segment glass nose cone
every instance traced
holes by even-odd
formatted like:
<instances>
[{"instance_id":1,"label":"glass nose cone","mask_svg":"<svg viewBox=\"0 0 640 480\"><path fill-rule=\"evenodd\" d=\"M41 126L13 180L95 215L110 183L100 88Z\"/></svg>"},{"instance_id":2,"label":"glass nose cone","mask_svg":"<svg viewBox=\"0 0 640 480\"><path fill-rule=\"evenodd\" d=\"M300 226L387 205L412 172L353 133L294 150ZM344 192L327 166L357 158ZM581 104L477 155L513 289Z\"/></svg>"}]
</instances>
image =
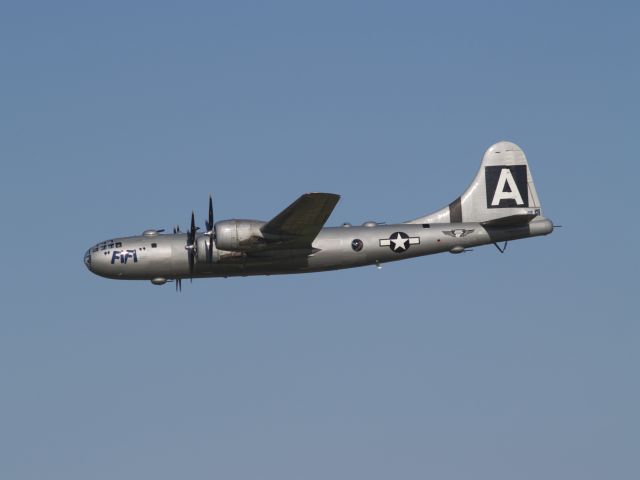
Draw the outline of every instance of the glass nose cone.
<instances>
[{"instance_id":1,"label":"glass nose cone","mask_svg":"<svg viewBox=\"0 0 640 480\"><path fill-rule=\"evenodd\" d=\"M89 248L85 253L84 256L84 263L86 267L90 270L92 270L91 263L91 252Z\"/></svg>"}]
</instances>

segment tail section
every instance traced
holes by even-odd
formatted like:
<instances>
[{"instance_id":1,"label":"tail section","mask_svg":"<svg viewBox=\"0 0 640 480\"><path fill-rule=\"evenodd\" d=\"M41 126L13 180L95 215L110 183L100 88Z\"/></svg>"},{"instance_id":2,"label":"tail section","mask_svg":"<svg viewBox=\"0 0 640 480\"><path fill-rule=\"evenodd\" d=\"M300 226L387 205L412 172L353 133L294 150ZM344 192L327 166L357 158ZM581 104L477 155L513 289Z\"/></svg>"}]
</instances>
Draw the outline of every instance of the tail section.
<instances>
[{"instance_id":1,"label":"tail section","mask_svg":"<svg viewBox=\"0 0 640 480\"><path fill-rule=\"evenodd\" d=\"M502 141L491 146L484 154L479 171L471 184L464 193L446 207L429 215L414 220L406 223L457 223L468 222L509 223L510 219L518 222L524 220L528 221L541 214L541 206L524 152L514 143Z\"/></svg>"}]
</instances>

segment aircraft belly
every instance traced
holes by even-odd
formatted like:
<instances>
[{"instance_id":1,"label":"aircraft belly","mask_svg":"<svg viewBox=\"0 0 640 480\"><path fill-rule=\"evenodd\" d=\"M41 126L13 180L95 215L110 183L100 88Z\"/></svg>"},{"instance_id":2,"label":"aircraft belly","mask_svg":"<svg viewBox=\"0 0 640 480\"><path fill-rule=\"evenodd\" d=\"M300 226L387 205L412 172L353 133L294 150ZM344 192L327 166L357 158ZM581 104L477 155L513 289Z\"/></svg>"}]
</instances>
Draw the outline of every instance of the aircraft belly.
<instances>
[{"instance_id":1,"label":"aircraft belly","mask_svg":"<svg viewBox=\"0 0 640 480\"><path fill-rule=\"evenodd\" d=\"M299 251L285 251L261 252L254 254L248 254L237 252L218 251L214 249L212 263L199 262L195 264L193 277L217 277L263 275L290 273L295 273L299 271L308 271L307 250L303 254Z\"/></svg>"}]
</instances>

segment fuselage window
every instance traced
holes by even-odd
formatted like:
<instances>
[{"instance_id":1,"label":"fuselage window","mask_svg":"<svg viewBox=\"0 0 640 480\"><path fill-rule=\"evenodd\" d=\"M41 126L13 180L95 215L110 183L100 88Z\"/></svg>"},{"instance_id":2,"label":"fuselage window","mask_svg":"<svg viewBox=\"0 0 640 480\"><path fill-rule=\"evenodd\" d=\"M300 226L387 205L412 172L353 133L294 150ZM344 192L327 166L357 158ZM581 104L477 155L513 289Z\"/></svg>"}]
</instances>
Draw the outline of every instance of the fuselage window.
<instances>
[{"instance_id":1,"label":"fuselage window","mask_svg":"<svg viewBox=\"0 0 640 480\"><path fill-rule=\"evenodd\" d=\"M353 250L357 252L361 251L363 247L363 243L362 240L358 239L354 239L351 244Z\"/></svg>"}]
</instances>

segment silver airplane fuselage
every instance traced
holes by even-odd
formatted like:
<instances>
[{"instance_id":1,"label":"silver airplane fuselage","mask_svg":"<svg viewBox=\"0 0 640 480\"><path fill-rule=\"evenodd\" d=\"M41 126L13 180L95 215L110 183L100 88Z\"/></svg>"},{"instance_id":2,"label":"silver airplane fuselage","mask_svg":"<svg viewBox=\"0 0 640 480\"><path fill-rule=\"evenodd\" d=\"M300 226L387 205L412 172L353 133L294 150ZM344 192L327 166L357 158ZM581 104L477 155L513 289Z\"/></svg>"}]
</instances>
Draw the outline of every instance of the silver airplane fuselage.
<instances>
[{"instance_id":1,"label":"silver airplane fuselage","mask_svg":"<svg viewBox=\"0 0 640 480\"><path fill-rule=\"evenodd\" d=\"M213 244L213 256L210 262L206 259L209 237L203 234L196 234L197 260L191 274L185 247L186 233L163 234L152 231L144 235L118 238L102 242L88 250L85 255L85 264L94 274L113 279L142 280L155 280L158 284L170 279L284 274L315 272L381 264L399 260L445 252L460 253L467 249L478 246L548 234L553 231L552 222L545 218L539 218L527 224L513 227L486 227L478 223L416 224L328 227L322 229L312 244L312 249L283 250L248 253L218 250Z\"/></svg>"}]
</instances>

